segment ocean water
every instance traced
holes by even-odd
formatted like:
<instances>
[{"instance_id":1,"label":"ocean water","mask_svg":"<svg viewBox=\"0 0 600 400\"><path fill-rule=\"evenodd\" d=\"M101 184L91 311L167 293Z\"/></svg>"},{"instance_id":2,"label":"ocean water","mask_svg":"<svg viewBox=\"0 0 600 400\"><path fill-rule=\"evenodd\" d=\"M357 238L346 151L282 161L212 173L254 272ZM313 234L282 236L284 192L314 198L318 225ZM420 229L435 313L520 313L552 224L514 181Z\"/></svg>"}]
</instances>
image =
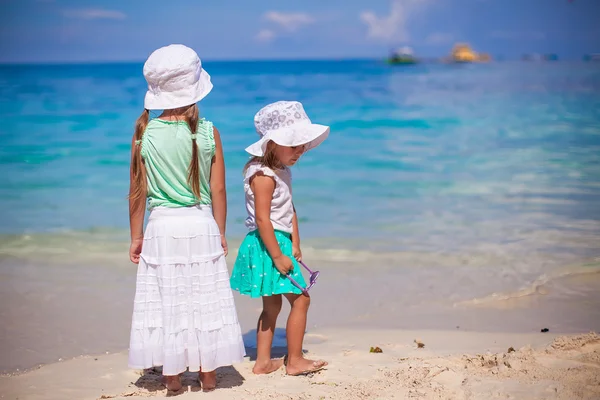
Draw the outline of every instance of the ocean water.
<instances>
[{"instance_id":1,"label":"ocean water","mask_svg":"<svg viewBox=\"0 0 600 400\"><path fill-rule=\"evenodd\" d=\"M242 170L247 157L243 149L257 139L252 120L259 107L276 100L300 100L314 122L331 125L331 136L321 147L305 155L294 169L294 197L304 244L323 259L362 260L368 264L436 266L448 264L447 260L474 260L480 270L512 270L514 289L569 265L587 265L600 254L600 65L592 63L492 63L484 65L425 65L394 67L375 60L355 61L209 62L205 66L216 88L200 105L201 114L215 123L222 135L225 150L229 204L228 235L234 243L245 235ZM123 64L0 66L0 255L24 255L47 252L57 254L122 252L128 233L127 203L129 151L134 121L142 110L145 87L141 63ZM481 280L491 276L482 272Z\"/></svg>"}]
</instances>

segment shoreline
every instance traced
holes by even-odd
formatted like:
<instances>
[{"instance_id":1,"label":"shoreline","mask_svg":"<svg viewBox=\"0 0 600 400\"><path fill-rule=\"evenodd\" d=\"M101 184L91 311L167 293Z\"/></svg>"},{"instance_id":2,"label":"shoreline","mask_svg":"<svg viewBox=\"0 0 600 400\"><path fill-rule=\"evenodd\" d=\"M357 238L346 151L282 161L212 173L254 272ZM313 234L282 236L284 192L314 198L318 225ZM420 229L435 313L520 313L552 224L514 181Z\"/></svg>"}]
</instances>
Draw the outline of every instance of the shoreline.
<instances>
[{"instance_id":1,"label":"shoreline","mask_svg":"<svg viewBox=\"0 0 600 400\"><path fill-rule=\"evenodd\" d=\"M382 265L373 269L362 261L353 263L337 261L317 263L323 274L311 294L313 298L307 328L309 334L325 329L379 329L451 331L508 334L540 333L540 329L549 328L551 334L570 334L600 330L600 274L595 261L590 270L584 268L583 272L540 281L524 294L519 291L504 293L456 297L464 285L474 285L470 273L482 273L479 267L434 267ZM5 322L0 328L0 351L4 356L0 365L0 373L7 374L32 370L58 361L92 354L101 355L117 353L127 349L135 284L135 266L124 261L107 260L96 264L80 263L76 258L66 262L41 262L3 255L0 259L0 301L11 306L0 309L0 317ZM260 312L260 302L234 293L241 328L247 344ZM276 327L284 328L288 305L284 306ZM305 258L315 260L310 251L305 251ZM406 254L407 259L419 258L417 254ZM230 255L227 263L231 266L234 255Z\"/></svg>"}]
</instances>

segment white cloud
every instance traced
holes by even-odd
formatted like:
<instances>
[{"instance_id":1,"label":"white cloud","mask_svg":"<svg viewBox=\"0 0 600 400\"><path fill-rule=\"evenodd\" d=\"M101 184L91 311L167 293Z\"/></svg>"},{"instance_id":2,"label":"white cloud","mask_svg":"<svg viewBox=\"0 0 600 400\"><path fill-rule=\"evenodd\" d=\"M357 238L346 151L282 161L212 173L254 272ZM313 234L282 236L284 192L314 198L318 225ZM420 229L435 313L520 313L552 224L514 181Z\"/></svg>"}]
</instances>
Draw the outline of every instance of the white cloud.
<instances>
[{"instance_id":1,"label":"white cloud","mask_svg":"<svg viewBox=\"0 0 600 400\"><path fill-rule=\"evenodd\" d=\"M264 16L265 19L278 25L282 28L290 32L294 32L303 26L311 24L315 22L315 19L311 16L309 14L300 12L296 13L286 13L275 11L269 11Z\"/></svg>"},{"instance_id":2,"label":"white cloud","mask_svg":"<svg viewBox=\"0 0 600 400\"><path fill-rule=\"evenodd\" d=\"M393 39L400 42L408 41L409 37L407 29L407 23L408 17L412 15L419 5L424 4L427 0L392 0L390 12L387 16L378 17L373 11L365 11L360 14L360 19L368 26L368 38L389 40Z\"/></svg>"},{"instance_id":3,"label":"white cloud","mask_svg":"<svg viewBox=\"0 0 600 400\"><path fill-rule=\"evenodd\" d=\"M262 29L256 36L255 38L259 41L264 42L269 42L273 40L276 36L275 32L271 30L267 29Z\"/></svg>"},{"instance_id":4,"label":"white cloud","mask_svg":"<svg viewBox=\"0 0 600 400\"><path fill-rule=\"evenodd\" d=\"M452 34L448 33L436 32L438 33L433 33L427 36L426 40L425 40L427 44L434 45L448 44L454 40L454 36Z\"/></svg>"},{"instance_id":5,"label":"white cloud","mask_svg":"<svg viewBox=\"0 0 600 400\"><path fill-rule=\"evenodd\" d=\"M289 13L274 11L269 11L264 14L263 18L271 24L272 28L264 28L259 31L255 37L256 40L263 42L271 42L284 31L290 33L296 32L297 31L304 26L312 24L316 22L315 18L308 14L303 12Z\"/></svg>"},{"instance_id":6,"label":"white cloud","mask_svg":"<svg viewBox=\"0 0 600 400\"><path fill-rule=\"evenodd\" d=\"M541 40L546 38L546 34L542 32L536 31L523 32L515 31L504 31L498 30L493 32L489 35L493 38L500 39L516 39L537 40Z\"/></svg>"},{"instance_id":7,"label":"white cloud","mask_svg":"<svg viewBox=\"0 0 600 400\"><path fill-rule=\"evenodd\" d=\"M89 20L100 19L104 19L121 20L126 18L126 14L120 11L114 10L101 9L93 8L87 9L71 9L63 10L63 15L68 18L81 19Z\"/></svg>"}]
</instances>

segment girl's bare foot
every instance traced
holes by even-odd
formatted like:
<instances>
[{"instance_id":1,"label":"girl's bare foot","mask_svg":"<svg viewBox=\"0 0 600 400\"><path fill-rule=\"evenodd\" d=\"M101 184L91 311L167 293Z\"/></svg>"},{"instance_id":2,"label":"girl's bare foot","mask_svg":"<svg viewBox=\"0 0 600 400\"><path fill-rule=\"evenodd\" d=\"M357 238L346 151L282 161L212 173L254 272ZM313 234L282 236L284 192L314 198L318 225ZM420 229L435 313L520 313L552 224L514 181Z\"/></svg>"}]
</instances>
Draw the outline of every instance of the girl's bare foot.
<instances>
[{"instance_id":1,"label":"girl's bare foot","mask_svg":"<svg viewBox=\"0 0 600 400\"><path fill-rule=\"evenodd\" d=\"M329 364L323 360L311 360L301 357L299 358L291 359L287 359L286 368L286 374L293 376L308 375L321 370Z\"/></svg>"},{"instance_id":2,"label":"girl's bare foot","mask_svg":"<svg viewBox=\"0 0 600 400\"><path fill-rule=\"evenodd\" d=\"M165 385L168 391L176 392L180 390L181 390L182 387L181 380L178 374L174 376L166 376L165 379Z\"/></svg>"},{"instance_id":3,"label":"girl's bare foot","mask_svg":"<svg viewBox=\"0 0 600 400\"><path fill-rule=\"evenodd\" d=\"M263 363L259 364L258 362L254 364L253 370L252 370L254 374L268 374L276 371L283 366L283 360L281 359L270 359L267 363Z\"/></svg>"},{"instance_id":4,"label":"girl's bare foot","mask_svg":"<svg viewBox=\"0 0 600 400\"><path fill-rule=\"evenodd\" d=\"M216 371L214 370L209 372L204 372L200 371L199 374L199 378L201 385L203 391L206 392L211 391L216 389Z\"/></svg>"}]
</instances>

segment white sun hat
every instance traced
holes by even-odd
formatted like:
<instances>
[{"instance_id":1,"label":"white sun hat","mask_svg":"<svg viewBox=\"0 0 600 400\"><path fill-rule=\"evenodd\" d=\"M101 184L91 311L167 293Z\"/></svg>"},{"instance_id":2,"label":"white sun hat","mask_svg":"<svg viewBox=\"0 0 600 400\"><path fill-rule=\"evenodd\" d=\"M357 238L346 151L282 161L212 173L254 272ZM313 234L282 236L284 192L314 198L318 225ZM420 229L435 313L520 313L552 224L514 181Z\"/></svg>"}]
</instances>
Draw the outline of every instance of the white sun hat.
<instances>
[{"instance_id":1,"label":"white sun hat","mask_svg":"<svg viewBox=\"0 0 600 400\"><path fill-rule=\"evenodd\" d=\"M281 146L291 147L305 145L305 151L315 148L323 142L327 137L330 131L328 126L313 124L307 115L301 103L296 101L280 101L270 104L264 107L255 115L254 120L256 130L261 139L245 149L249 153L254 156L264 156L267 145L270 140Z\"/></svg>"},{"instance_id":2,"label":"white sun hat","mask_svg":"<svg viewBox=\"0 0 600 400\"><path fill-rule=\"evenodd\" d=\"M144 64L143 73L148 84L148 90L145 96L144 107L150 110L158 110L173 109L195 104L207 95L213 88L209 75L202 67L201 61L196 52L189 47L179 44L174 44L157 49L152 53Z\"/></svg>"}]
</instances>

